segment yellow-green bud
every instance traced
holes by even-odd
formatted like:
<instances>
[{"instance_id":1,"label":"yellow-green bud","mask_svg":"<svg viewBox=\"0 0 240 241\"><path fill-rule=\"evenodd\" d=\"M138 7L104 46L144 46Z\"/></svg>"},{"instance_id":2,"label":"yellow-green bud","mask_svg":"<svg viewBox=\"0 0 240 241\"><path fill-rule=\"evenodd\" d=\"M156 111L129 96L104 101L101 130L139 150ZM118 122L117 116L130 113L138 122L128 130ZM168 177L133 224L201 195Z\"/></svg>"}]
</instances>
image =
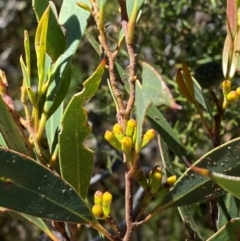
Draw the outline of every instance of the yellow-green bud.
<instances>
[{"instance_id":1,"label":"yellow-green bud","mask_svg":"<svg viewBox=\"0 0 240 241\"><path fill-rule=\"evenodd\" d=\"M102 207L99 205L95 204L92 208L92 212L96 218L100 219L104 218L102 217L104 216Z\"/></svg>"},{"instance_id":2,"label":"yellow-green bud","mask_svg":"<svg viewBox=\"0 0 240 241\"><path fill-rule=\"evenodd\" d=\"M162 179L163 174L162 174L160 166L155 166L150 173L149 178L149 192L153 194L156 194L159 189L161 185Z\"/></svg>"},{"instance_id":3,"label":"yellow-green bud","mask_svg":"<svg viewBox=\"0 0 240 241\"><path fill-rule=\"evenodd\" d=\"M102 197L102 208L104 216L104 218L107 218L109 215L111 211L111 207L110 209L112 200L112 194L108 192L105 192Z\"/></svg>"},{"instance_id":4,"label":"yellow-green bud","mask_svg":"<svg viewBox=\"0 0 240 241\"><path fill-rule=\"evenodd\" d=\"M133 148L133 143L131 138L129 137L124 137L122 140L122 147L121 145L122 151L126 154L132 153L131 152Z\"/></svg>"},{"instance_id":5,"label":"yellow-green bud","mask_svg":"<svg viewBox=\"0 0 240 241\"><path fill-rule=\"evenodd\" d=\"M228 102L229 103L231 103L237 100L238 99L238 95L236 91L231 91L231 92L227 94L226 99Z\"/></svg>"},{"instance_id":6,"label":"yellow-green bud","mask_svg":"<svg viewBox=\"0 0 240 241\"><path fill-rule=\"evenodd\" d=\"M76 2L78 6L85 10L90 11L88 12L92 12L90 7L85 3L83 2L78 1Z\"/></svg>"},{"instance_id":7,"label":"yellow-green bud","mask_svg":"<svg viewBox=\"0 0 240 241\"><path fill-rule=\"evenodd\" d=\"M239 86L236 90L236 92L239 98L240 96L240 88Z\"/></svg>"},{"instance_id":8,"label":"yellow-green bud","mask_svg":"<svg viewBox=\"0 0 240 241\"><path fill-rule=\"evenodd\" d=\"M227 95L231 90L231 81L229 80L224 80L222 83L222 88L224 95Z\"/></svg>"},{"instance_id":9,"label":"yellow-green bud","mask_svg":"<svg viewBox=\"0 0 240 241\"><path fill-rule=\"evenodd\" d=\"M137 124L136 120L132 119L130 119L127 123L126 132L126 136L131 137L129 138L133 138L135 128Z\"/></svg>"},{"instance_id":10,"label":"yellow-green bud","mask_svg":"<svg viewBox=\"0 0 240 241\"><path fill-rule=\"evenodd\" d=\"M144 173L141 169L138 169L136 172L135 176L137 181L141 187L145 190L148 188L148 184L147 179Z\"/></svg>"},{"instance_id":11,"label":"yellow-green bud","mask_svg":"<svg viewBox=\"0 0 240 241\"><path fill-rule=\"evenodd\" d=\"M104 206L104 202L106 204L107 203L108 204L112 202L112 194L109 192L104 192L104 194L102 196L102 202Z\"/></svg>"},{"instance_id":12,"label":"yellow-green bud","mask_svg":"<svg viewBox=\"0 0 240 241\"><path fill-rule=\"evenodd\" d=\"M120 143L124 137L125 137L122 126L120 124L116 123L113 127L113 131L112 129L114 136L115 134L115 136L119 141Z\"/></svg>"},{"instance_id":13,"label":"yellow-green bud","mask_svg":"<svg viewBox=\"0 0 240 241\"><path fill-rule=\"evenodd\" d=\"M94 195L94 202L96 205L100 205L101 207L102 203L102 199L103 193L100 191L96 191Z\"/></svg>"},{"instance_id":14,"label":"yellow-green bud","mask_svg":"<svg viewBox=\"0 0 240 241\"><path fill-rule=\"evenodd\" d=\"M173 186L177 179L176 175L172 175L174 176L171 176L167 178L165 186L169 187Z\"/></svg>"},{"instance_id":15,"label":"yellow-green bud","mask_svg":"<svg viewBox=\"0 0 240 241\"><path fill-rule=\"evenodd\" d=\"M104 137L108 142L109 144L118 150L121 151L121 143L119 141L111 131L107 130L106 131L104 135Z\"/></svg>"},{"instance_id":16,"label":"yellow-green bud","mask_svg":"<svg viewBox=\"0 0 240 241\"><path fill-rule=\"evenodd\" d=\"M142 148L146 146L153 138L154 140L154 138L156 134L155 130L153 129L149 129L145 134L143 137L142 144L141 148L142 146Z\"/></svg>"}]
</instances>

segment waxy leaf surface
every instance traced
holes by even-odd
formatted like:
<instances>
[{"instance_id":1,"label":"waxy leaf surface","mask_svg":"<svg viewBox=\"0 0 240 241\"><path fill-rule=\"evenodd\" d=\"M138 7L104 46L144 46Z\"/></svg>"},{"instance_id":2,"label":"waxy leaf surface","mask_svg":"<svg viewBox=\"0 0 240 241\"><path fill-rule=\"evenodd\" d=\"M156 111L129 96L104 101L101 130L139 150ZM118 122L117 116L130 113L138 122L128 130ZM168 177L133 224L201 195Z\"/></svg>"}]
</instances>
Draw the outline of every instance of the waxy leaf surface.
<instances>
[{"instance_id":1,"label":"waxy leaf surface","mask_svg":"<svg viewBox=\"0 0 240 241\"><path fill-rule=\"evenodd\" d=\"M99 66L96 70L84 83L84 89L80 93L73 96L68 105L64 113L62 123L62 129L60 135L60 163L61 173L65 180L67 180L77 191L81 196L81 197L85 198L87 193L92 173L93 161L93 155L92 151L86 148L83 143L86 137L90 134L91 130L87 121L87 110L83 107L84 103L94 95L97 90L101 80L104 71L105 65L105 60L102 60Z\"/></svg>"},{"instance_id":2,"label":"waxy leaf surface","mask_svg":"<svg viewBox=\"0 0 240 241\"><path fill-rule=\"evenodd\" d=\"M0 206L9 209L31 215L36 217L66 222L81 223L86 223L93 219L91 213L83 199L82 200L72 186L71 186L58 175L35 161L21 154L0 147Z\"/></svg>"}]
</instances>

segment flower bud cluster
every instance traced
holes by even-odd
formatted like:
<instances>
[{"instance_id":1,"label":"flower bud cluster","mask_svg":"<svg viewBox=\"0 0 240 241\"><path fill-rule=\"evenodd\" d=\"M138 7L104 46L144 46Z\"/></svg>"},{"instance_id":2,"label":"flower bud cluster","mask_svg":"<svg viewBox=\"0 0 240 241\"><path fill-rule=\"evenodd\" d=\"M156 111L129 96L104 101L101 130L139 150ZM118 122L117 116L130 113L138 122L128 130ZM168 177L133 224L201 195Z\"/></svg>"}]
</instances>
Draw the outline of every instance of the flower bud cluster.
<instances>
[{"instance_id":1,"label":"flower bud cluster","mask_svg":"<svg viewBox=\"0 0 240 241\"><path fill-rule=\"evenodd\" d=\"M136 120L132 119L130 119L127 123L125 134L123 128L120 124L116 123L113 127L112 131L106 130L104 137L108 142L108 143L116 149L125 153L125 154L129 154L133 152L136 140L136 136L137 124ZM155 130L153 129L149 129L144 135L142 139L142 144L141 148L145 147L155 136Z\"/></svg>"},{"instance_id":2,"label":"flower bud cluster","mask_svg":"<svg viewBox=\"0 0 240 241\"><path fill-rule=\"evenodd\" d=\"M224 82L223 80L222 87L223 92L225 99L225 101L223 106L224 110L228 105L229 104L234 103L232 102L237 101L240 96L240 87L239 87L235 90L231 90L231 81L229 80L225 80Z\"/></svg>"},{"instance_id":3,"label":"flower bud cluster","mask_svg":"<svg viewBox=\"0 0 240 241\"><path fill-rule=\"evenodd\" d=\"M92 208L92 211L96 218L101 219L106 219L110 214L111 210L112 194L108 192L101 193L103 192L100 191L96 191L94 195L94 204Z\"/></svg>"}]
</instances>

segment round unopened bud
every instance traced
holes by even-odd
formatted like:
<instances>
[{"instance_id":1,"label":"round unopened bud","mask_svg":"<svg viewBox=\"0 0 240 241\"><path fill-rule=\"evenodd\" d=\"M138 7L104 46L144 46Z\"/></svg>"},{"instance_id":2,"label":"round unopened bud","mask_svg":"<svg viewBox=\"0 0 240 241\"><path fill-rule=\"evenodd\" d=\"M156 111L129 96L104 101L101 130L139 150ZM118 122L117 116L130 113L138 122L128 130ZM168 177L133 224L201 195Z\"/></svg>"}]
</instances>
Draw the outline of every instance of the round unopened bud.
<instances>
[{"instance_id":1,"label":"round unopened bud","mask_svg":"<svg viewBox=\"0 0 240 241\"><path fill-rule=\"evenodd\" d=\"M104 213L103 217L106 218L110 215L111 210L112 194L108 192L105 192L103 195L102 199L102 203L103 215Z\"/></svg>"},{"instance_id":2,"label":"round unopened bud","mask_svg":"<svg viewBox=\"0 0 240 241\"><path fill-rule=\"evenodd\" d=\"M227 95L231 90L231 81L229 80L224 80L222 83L222 89L224 94Z\"/></svg>"},{"instance_id":3,"label":"round unopened bud","mask_svg":"<svg viewBox=\"0 0 240 241\"><path fill-rule=\"evenodd\" d=\"M104 192L103 196L102 194L102 200L104 206L104 203L111 203L112 199L112 194L109 192Z\"/></svg>"},{"instance_id":4,"label":"round unopened bud","mask_svg":"<svg viewBox=\"0 0 240 241\"><path fill-rule=\"evenodd\" d=\"M144 134L142 142L142 146L141 146L142 148L146 146L151 140L153 140L156 134L155 130L154 129L150 129Z\"/></svg>"},{"instance_id":5,"label":"round unopened bud","mask_svg":"<svg viewBox=\"0 0 240 241\"><path fill-rule=\"evenodd\" d=\"M102 203L102 199L103 193L100 191L96 191L94 195L94 202L96 205L100 205L101 207Z\"/></svg>"},{"instance_id":6,"label":"round unopened bud","mask_svg":"<svg viewBox=\"0 0 240 241\"><path fill-rule=\"evenodd\" d=\"M131 138L129 137L124 137L122 140L122 147L121 145L122 151L126 154L127 154L131 153L133 146L133 142Z\"/></svg>"},{"instance_id":7,"label":"round unopened bud","mask_svg":"<svg viewBox=\"0 0 240 241\"><path fill-rule=\"evenodd\" d=\"M130 119L127 123L126 132L126 136L131 137L129 138L133 138L135 128L137 124L136 120L132 119Z\"/></svg>"},{"instance_id":8,"label":"round unopened bud","mask_svg":"<svg viewBox=\"0 0 240 241\"><path fill-rule=\"evenodd\" d=\"M238 99L238 95L236 91L231 91L231 92L227 94L226 99L228 102L229 103L231 103L237 100Z\"/></svg>"},{"instance_id":9,"label":"round unopened bud","mask_svg":"<svg viewBox=\"0 0 240 241\"><path fill-rule=\"evenodd\" d=\"M150 171L149 180L149 192L153 194L156 194L159 189L160 188L163 174L162 174L160 166L155 166L151 172Z\"/></svg>"},{"instance_id":10,"label":"round unopened bud","mask_svg":"<svg viewBox=\"0 0 240 241\"><path fill-rule=\"evenodd\" d=\"M96 218L100 218L100 219L104 217L102 216L104 216L102 207L100 205L96 205L96 203L92 208L92 212Z\"/></svg>"},{"instance_id":11,"label":"round unopened bud","mask_svg":"<svg viewBox=\"0 0 240 241\"><path fill-rule=\"evenodd\" d=\"M166 183L167 183L169 187L173 186L177 179L176 175L174 175L169 177L168 177L166 181Z\"/></svg>"},{"instance_id":12,"label":"round unopened bud","mask_svg":"<svg viewBox=\"0 0 240 241\"><path fill-rule=\"evenodd\" d=\"M119 141L111 131L107 130L106 131L104 135L104 137L108 142L109 144L118 150L122 151L121 150L121 143Z\"/></svg>"},{"instance_id":13,"label":"round unopened bud","mask_svg":"<svg viewBox=\"0 0 240 241\"><path fill-rule=\"evenodd\" d=\"M236 92L239 98L240 96L240 88L239 86L236 90Z\"/></svg>"},{"instance_id":14,"label":"round unopened bud","mask_svg":"<svg viewBox=\"0 0 240 241\"><path fill-rule=\"evenodd\" d=\"M123 130L123 128L120 124L116 123L113 127L113 131L112 129L114 136L115 134L115 136L119 141L120 143L125 136Z\"/></svg>"}]
</instances>

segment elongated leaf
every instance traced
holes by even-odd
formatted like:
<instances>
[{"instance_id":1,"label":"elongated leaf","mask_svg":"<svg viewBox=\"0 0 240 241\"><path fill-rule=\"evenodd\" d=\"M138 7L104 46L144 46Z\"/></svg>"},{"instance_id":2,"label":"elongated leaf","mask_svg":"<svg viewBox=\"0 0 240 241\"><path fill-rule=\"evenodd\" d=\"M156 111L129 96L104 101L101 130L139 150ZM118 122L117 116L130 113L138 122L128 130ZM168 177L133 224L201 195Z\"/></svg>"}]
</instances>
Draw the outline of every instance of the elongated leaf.
<instances>
[{"instance_id":1,"label":"elongated leaf","mask_svg":"<svg viewBox=\"0 0 240 241\"><path fill-rule=\"evenodd\" d=\"M39 91L41 91L42 86L44 78L45 72L45 57L47 45L47 37L48 25L49 19L50 7L48 7L43 14L38 24L38 25L35 36L35 49L37 57L38 76L39 80L39 87L40 87Z\"/></svg>"},{"instance_id":2,"label":"elongated leaf","mask_svg":"<svg viewBox=\"0 0 240 241\"><path fill-rule=\"evenodd\" d=\"M44 221L40 218L34 217L30 215L25 214L12 211L7 211L7 213L11 215L13 218L18 219L24 221L28 221L30 222L41 229L43 231L54 241L58 241L60 240L56 237L54 235L50 230Z\"/></svg>"},{"instance_id":3,"label":"elongated leaf","mask_svg":"<svg viewBox=\"0 0 240 241\"><path fill-rule=\"evenodd\" d=\"M46 134L50 151L51 154L54 151L56 143L58 142L58 134L60 130L60 126L61 120L63 113L63 102L56 111L48 120L46 123Z\"/></svg>"},{"instance_id":4,"label":"elongated leaf","mask_svg":"<svg viewBox=\"0 0 240 241\"><path fill-rule=\"evenodd\" d=\"M66 222L81 223L85 223L93 219L91 214L83 199L81 199L75 190L68 183L55 173L41 165L32 159L18 153L0 147L0 206L9 209L41 218Z\"/></svg>"},{"instance_id":5,"label":"elongated leaf","mask_svg":"<svg viewBox=\"0 0 240 241\"><path fill-rule=\"evenodd\" d=\"M66 50L57 60L52 69L49 82L49 87L46 95L46 99L44 107L44 112L48 114L48 118L52 115L61 103L65 96L69 87L71 79L71 70L70 66L72 58L76 51L82 38L82 37L87 25L87 20L91 14L77 5L75 0L64 0L61 9L59 17L59 24L65 28L67 35L67 46ZM89 4L89 0L84 0L85 3Z\"/></svg>"},{"instance_id":6,"label":"elongated leaf","mask_svg":"<svg viewBox=\"0 0 240 241\"><path fill-rule=\"evenodd\" d=\"M194 95L194 87L192 77L188 68L187 64L184 61L182 64L182 68L185 81L187 88L192 95Z\"/></svg>"},{"instance_id":7,"label":"elongated leaf","mask_svg":"<svg viewBox=\"0 0 240 241\"><path fill-rule=\"evenodd\" d=\"M223 195L226 192L223 190L208 178L194 172L190 167L177 181L164 198L160 204L152 213L156 213L161 210L171 207L186 205L207 200ZM236 161L239 156L240 152L239 145L240 147L240 137L233 140L214 149L206 154L196 162L192 165L201 168L205 168L211 171L215 171L219 173L226 173L229 175L238 175L240 170L240 162Z\"/></svg>"},{"instance_id":8,"label":"elongated leaf","mask_svg":"<svg viewBox=\"0 0 240 241\"><path fill-rule=\"evenodd\" d=\"M138 125L137 126L137 135L136 139L135 150L139 152L141 150L142 140L142 127L147 109L150 106L151 102L145 98L144 97L143 90L141 85L139 81L137 79L136 84L136 97L135 101L136 111L136 117Z\"/></svg>"},{"instance_id":9,"label":"elongated leaf","mask_svg":"<svg viewBox=\"0 0 240 241\"><path fill-rule=\"evenodd\" d=\"M55 5L52 1L42 0L33 0L33 8L34 8L37 19L40 20L43 13L49 4L50 5L49 22L48 24L49 26L47 33L47 41L46 50L49 55L52 59L55 62L59 56L63 53L66 48L66 41L64 35L58 22L58 18Z\"/></svg>"},{"instance_id":10,"label":"elongated leaf","mask_svg":"<svg viewBox=\"0 0 240 241\"><path fill-rule=\"evenodd\" d=\"M221 187L226 191L227 191L239 199L240 199L240 173L235 172L235 174L238 176L232 176L219 173L215 172L210 172L208 175L209 179L210 178ZM239 165L240 165L239 161L238 164Z\"/></svg>"},{"instance_id":11,"label":"elongated leaf","mask_svg":"<svg viewBox=\"0 0 240 241\"><path fill-rule=\"evenodd\" d=\"M27 155L28 155L28 152L22 137L18 128L4 101L3 100L1 94L0 97L0 114L1 112L0 119L0 134L1 132L3 138L9 149L11 149Z\"/></svg>"},{"instance_id":12,"label":"elongated leaf","mask_svg":"<svg viewBox=\"0 0 240 241\"><path fill-rule=\"evenodd\" d=\"M131 1L126 1L127 9L127 11L129 19L137 18L138 13L144 2L144 0L133 0Z\"/></svg>"},{"instance_id":13,"label":"elongated leaf","mask_svg":"<svg viewBox=\"0 0 240 241\"><path fill-rule=\"evenodd\" d=\"M234 42L229 35L227 35L225 41L222 56L223 73L226 79L227 78L231 78L234 76L236 69L238 57L238 54L234 53Z\"/></svg>"},{"instance_id":14,"label":"elongated leaf","mask_svg":"<svg viewBox=\"0 0 240 241\"><path fill-rule=\"evenodd\" d=\"M173 109L180 109L182 108L178 105L177 105L169 89L164 81L162 77L154 67L147 63L142 61L141 63L142 67L142 77L143 83L142 83L144 95L153 105L157 106L164 105L168 106Z\"/></svg>"},{"instance_id":15,"label":"elongated leaf","mask_svg":"<svg viewBox=\"0 0 240 241\"><path fill-rule=\"evenodd\" d=\"M179 207L178 210L186 228L189 234L192 238L194 235L194 240L199 241L200 241L204 240L201 235L198 229L198 227L196 223L189 207L187 206L181 206L183 207Z\"/></svg>"},{"instance_id":16,"label":"elongated leaf","mask_svg":"<svg viewBox=\"0 0 240 241\"><path fill-rule=\"evenodd\" d=\"M164 83L161 77L153 67L148 64L143 62L142 81L142 87L138 79L136 82L136 99L135 103L136 111L136 116L138 125L137 126L137 134L136 143L135 147L136 151L139 151L141 147L142 131L142 127L146 112L148 108L152 103L156 105L166 105L174 109L181 108L175 102L172 96L170 91Z\"/></svg>"},{"instance_id":17,"label":"elongated leaf","mask_svg":"<svg viewBox=\"0 0 240 241\"><path fill-rule=\"evenodd\" d=\"M233 38L235 37L237 29L237 22L238 24L237 15L237 1L235 0L227 0L227 26L228 34Z\"/></svg>"},{"instance_id":18,"label":"elongated leaf","mask_svg":"<svg viewBox=\"0 0 240 241\"><path fill-rule=\"evenodd\" d=\"M93 155L92 151L86 148L83 143L85 139L89 134L91 130L87 122L87 111L83 106L86 101L94 95L97 90L101 80L104 71L105 63L104 59L91 77L87 79L84 83L84 89L80 93L73 96L66 109L63 116L62 125L62 129L60 135L60 163L61 173L65 180L67 180L77 191L81 196L81 197L85 198L87 193L92 173L93 159Z\"/></svg>"},{"instance_id":19,"label":"elongated leaf","mask_svg":"<svg viewBox=\"0 0 240 241\"><path fill-rule=\"evenodd\" d=\"M182 73L181 69L178 69L176 79L180 92L187 98L190 102L195 103L195 100L194 93L189 90L187 85L186 84L182 75Z\"/></svg>"},{"instance_id":20,"label":"elongated leaf","mask_svg":"<svg viewBox=\"0 0 240 241\"><path fill-rule=\"evenodd\" d=\"M194 93L196 101L204 108L211 117L212 118L213 118L212 113L213 113L210 107L210 105L206 99L201 87L198 83L197 81L193 76L192 78L194 86Z\"/></svg>"},{"instance_id":21,"label":"elongated leaf","mask_svg":"<svg viewBox=\"0 0 240 241\"><path fill-rule=\"evenodd\" d=\"M177 136L175 131L172 128L168 122L157 108L156 106L150 106L148 110L147 109L147 114L148 118L153 126L156 130L161 136L161 137L167 144L170 149L181 159L182 159L182 157L186 155L187 152L186 152L185 148L181 145L180 141Z\"/></svg>"},{"instance_id":22,"label":"elongated leaf","mask_svg":"<svg viewBox=\"0 0 240 241\"><path fill-rule=\"evenodd\" d=\"M236 218L231 220L223 227L211 237L206 240L207 241L222 241L224 240L235 241L239 240L240 234L239 228L240 224L240 218Z\"/></svg>"},{"instance_id":23,"label":"elongated leaf","mask_svg":"<svg viewBox=\"0 0 240 241\"><path fill-rule=\"evenodd\" d=\"M227 222L234 218L240 217L239 216L240 204L240 200L233 196L232 194L228 193L227 194L218 198L218 213L217 228L219 229L224 226Z\"/></svg>"}]
</instances>

